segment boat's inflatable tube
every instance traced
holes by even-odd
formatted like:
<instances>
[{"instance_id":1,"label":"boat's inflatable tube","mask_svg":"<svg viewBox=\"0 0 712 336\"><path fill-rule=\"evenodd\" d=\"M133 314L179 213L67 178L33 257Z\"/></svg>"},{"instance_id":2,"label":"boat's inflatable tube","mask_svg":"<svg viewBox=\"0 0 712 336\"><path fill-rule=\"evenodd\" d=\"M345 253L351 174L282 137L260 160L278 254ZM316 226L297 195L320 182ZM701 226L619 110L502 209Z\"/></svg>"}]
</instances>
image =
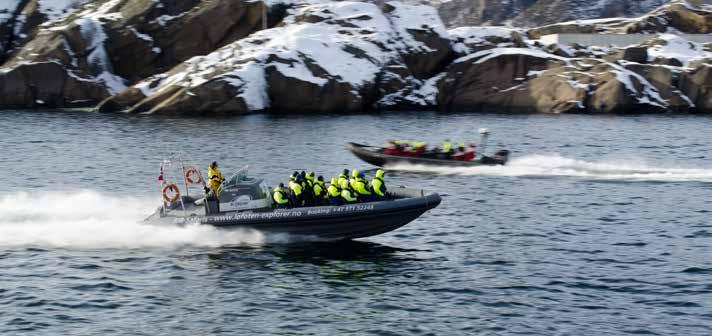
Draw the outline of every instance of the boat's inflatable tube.
<instances>
[{"instance_id":1,"label":"boat's inflatable tube","mask_svg":"<svg viewBox=\"0 0 712 336\"><path fill-rule=\"evenodd\" d=\"M498 151L494 157L485 156L471 161L459 161L455 160L408 156L400 156L383 154L383 148L375 147L354 143L347 143L347 149L364 161L376 166L380 166L400 164L404 164L458 167L468 167L486 165L502 165L506 164L509 155L509 151L505 150Z\"/></svg>"},{"instance_id":2,"label":"boat's inflatable tube","mask_svg":"<svg viewBox=\"0 0 712 336\"><path fill-rule=\"evenodd\" d=\"M419 217L425 212L439 205L441 198L437 193L427 193L421 190L401 188L393 188L392 195L399 199L376 202L361 203L338 206L307 207L288 209L283 209L261 212L233 212L214 215L196 215L188 217L172 217L173 223L182 225L187 224L205 224L220 227L235 227L255 229L264 232L285 233L295 235L309 236L332 240L337 239L353 239L371 236L391 231L403 226Z\"/></svg>"}]
</instances>

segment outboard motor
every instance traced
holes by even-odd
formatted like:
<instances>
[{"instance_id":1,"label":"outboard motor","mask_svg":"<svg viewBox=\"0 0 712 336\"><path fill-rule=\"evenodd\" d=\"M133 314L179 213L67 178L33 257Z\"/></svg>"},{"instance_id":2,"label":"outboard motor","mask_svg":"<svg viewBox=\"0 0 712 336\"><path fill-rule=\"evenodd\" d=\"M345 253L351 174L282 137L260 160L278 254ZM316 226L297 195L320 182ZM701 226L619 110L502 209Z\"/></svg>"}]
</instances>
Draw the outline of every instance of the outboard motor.
<instances>
[{"instance_id":1,"label":"outboard motor","mask_svg":"<svg viewBox=\"0 0 712 336\"><path fill-rule=\"evenodd\" d=\"M496 157L494 158L505 158L509 156L510 152L509 150L500 150L496 152L494 156Z\"/></svg>"},{"instance_id":2,"label":"outboard motor","mask_svg":"<svg viewBox=\"0 0 712 336\"><path fill-rule=\"evenodd\" d=\"M219 199L216 197L206 197L205 202L204 200L206 216L207 215L213 214L217 214L220 213L219 204Z\"/></svg>"},{"instance_id":3,"label":"outboard motor","mask_svg":"<svg viewBox=\"0 0 712 336\"><path fill-rule=\"evenodd\" d=\"M495 153L494 158L495 161L500 164L505 164L508 160L509 154L510 156L510 151L508 150L500 150Z\"/></svg>"}]
</instances>

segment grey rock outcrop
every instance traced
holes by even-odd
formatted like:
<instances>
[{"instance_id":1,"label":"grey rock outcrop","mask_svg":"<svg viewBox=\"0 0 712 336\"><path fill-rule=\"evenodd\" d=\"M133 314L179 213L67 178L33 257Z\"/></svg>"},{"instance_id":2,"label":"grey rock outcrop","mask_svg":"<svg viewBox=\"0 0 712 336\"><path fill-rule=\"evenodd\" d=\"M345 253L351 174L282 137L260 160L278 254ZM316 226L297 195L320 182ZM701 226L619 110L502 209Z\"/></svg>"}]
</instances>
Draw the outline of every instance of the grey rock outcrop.
<instances>
[{"instance_id":1,"label":"grey rock outcrop","mask_svg":"<svg viewBox=\"0 0 712 336\"><path fill-rule=\"evenodd\" d=\"M20 44L7 43L8 58L0 70L0 107L11 108L98 106L98 111L180 115L220 115L268 112L339 113L403 109L482 110L549 113L712 113L712 100L707 81L712 48L672 34L662 34L642 44L624 48L559 44L545 45L535 38L550 32L642 32L661 31L661 22L667 22L666 31L706 31L712 19L712 11L677 0L640 18L569 22L530 29L499 27L463 27L447 30L433 7L392 2L370 3L345 1L297 0L269 1L269 8L262 1L234 0L76 0L52 12L41 6L42 0L24 0L12 9L12 16L27 18L5 26L24 39ZM262 12L267 13L267 30L262 29ZM551 9L565 4L553 1Z\"/></svg>"}]
</instances>

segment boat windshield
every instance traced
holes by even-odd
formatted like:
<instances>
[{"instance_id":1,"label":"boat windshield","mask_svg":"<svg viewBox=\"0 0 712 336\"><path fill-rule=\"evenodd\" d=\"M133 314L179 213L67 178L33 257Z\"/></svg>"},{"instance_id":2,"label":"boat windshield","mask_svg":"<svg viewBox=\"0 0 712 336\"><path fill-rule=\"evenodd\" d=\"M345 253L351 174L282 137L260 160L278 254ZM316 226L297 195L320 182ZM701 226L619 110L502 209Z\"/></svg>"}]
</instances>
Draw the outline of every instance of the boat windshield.
<instances>
[{"instance_id":1,"label":"boat windshield","mask_svg":"<svg viewBox=\"0 0 712 336\"><path fill-rule=\"evenodd\" d=\"M237 185L239 182L248 180L248 169L249 167L250 166L246 165L240 169L226 180L225 185L228 186Z\"/></svg>"}]
</instances>

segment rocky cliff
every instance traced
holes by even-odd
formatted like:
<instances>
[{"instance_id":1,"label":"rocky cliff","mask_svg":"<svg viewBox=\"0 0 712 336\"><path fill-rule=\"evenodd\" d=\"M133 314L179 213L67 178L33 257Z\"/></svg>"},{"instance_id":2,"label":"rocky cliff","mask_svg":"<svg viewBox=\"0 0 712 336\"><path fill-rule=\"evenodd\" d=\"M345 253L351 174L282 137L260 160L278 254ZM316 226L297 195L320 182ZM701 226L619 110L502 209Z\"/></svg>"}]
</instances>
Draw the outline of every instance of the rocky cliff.
<instances>
[{"instance_id":1,"label":"rocky cliff","mask_svg":"<svg viewBox=\"0 0 712 336\"><path fill-rule=\"evenodd\" d=\"M523 112L568 113L712 112L712 97L707 79L712 56L708 46L684 40L678 33L707 33L712 31L712 12L683 1L674 1L638 18L565 22L531 29L495 27L461 27L447 30L434 7L397 2L377 3L315 0L25 0L0 11L3 65L0 69L0 108L10 108L98 106L98 111L161 114L215 115L259 112L354 112L382 109L490 110ZM564 32L655 33L659 36L640 45L623 48L547 45L538 40L541 35Z\"/></svg>"},{"instance_id":2,"label":"rocky cliff","mask_svg":"<svg viewBox=\"0 0 712 336\"><path fill-rule=\"evenodd\" d=\"M447 26L451 27L473 25L509 25L521 27L533 27L577 19L592 19L618 17L634 17L642 15L666 3L668 0L477 0L452 0L448 1L432 0L426 0L438 9Z\"/></svg>"}]
</instances>

